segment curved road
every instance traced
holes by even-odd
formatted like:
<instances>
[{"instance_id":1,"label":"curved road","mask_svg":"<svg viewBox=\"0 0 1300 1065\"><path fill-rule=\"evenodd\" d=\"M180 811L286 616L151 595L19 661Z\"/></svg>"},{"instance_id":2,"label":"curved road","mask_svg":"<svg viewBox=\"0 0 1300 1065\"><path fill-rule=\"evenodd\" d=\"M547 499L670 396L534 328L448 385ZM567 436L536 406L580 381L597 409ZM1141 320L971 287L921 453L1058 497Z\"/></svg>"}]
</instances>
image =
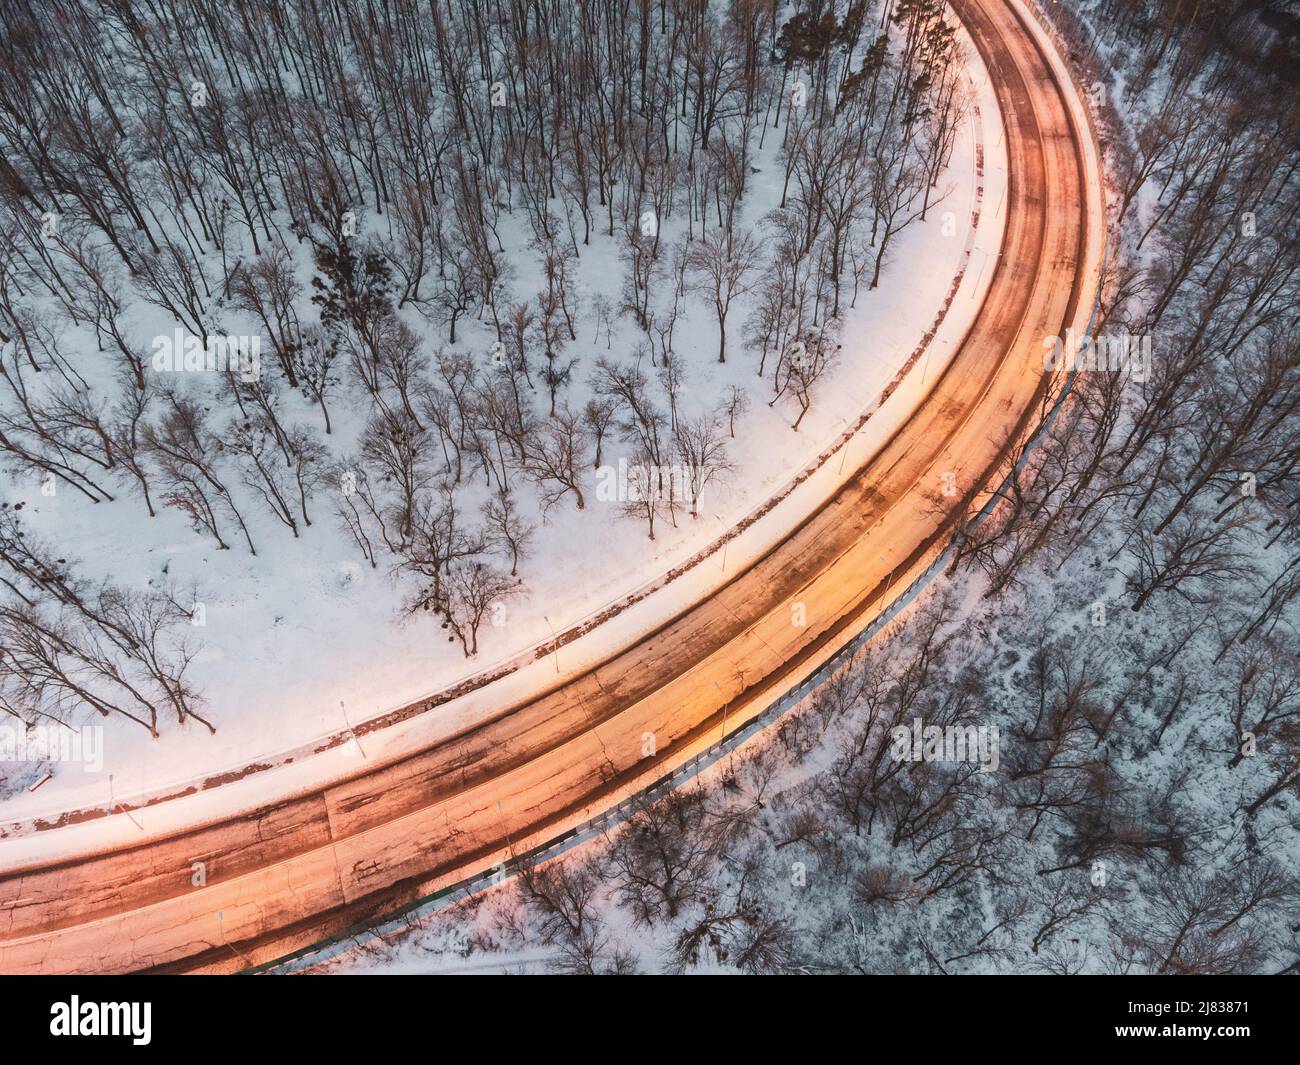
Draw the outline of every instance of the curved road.
<instances>
[{"instance_id":1,"label":"curved road","mask_svg":"<svg viewBox=\"0 0 1300 1065\"><path fill-rule=\"evenodd\" d=\"M867 625L944 548L951 524L934 501L952 502L951 514L981 501L1009 446L1032 428L1048 383L1042 367L1043 337L1085 330L1094 299L1101 191L1089 131L1076 123L1077 99L1016 0L952 0L989 70L1006 126L1009 184L1004 244L986 299L961 348L909 423L797 530L714 595L584 675L400 761L251 813L131 847L0 875L0 972L232 971L275 958L368 918L380 916L558 835L649 784L753 717L800 682ZM950 473L959 493L950 500L937 496ZM195 862L205 863L207 886L193 887ZM800 602L808 623L791 623Z\"/></svg>"}]
</instances>

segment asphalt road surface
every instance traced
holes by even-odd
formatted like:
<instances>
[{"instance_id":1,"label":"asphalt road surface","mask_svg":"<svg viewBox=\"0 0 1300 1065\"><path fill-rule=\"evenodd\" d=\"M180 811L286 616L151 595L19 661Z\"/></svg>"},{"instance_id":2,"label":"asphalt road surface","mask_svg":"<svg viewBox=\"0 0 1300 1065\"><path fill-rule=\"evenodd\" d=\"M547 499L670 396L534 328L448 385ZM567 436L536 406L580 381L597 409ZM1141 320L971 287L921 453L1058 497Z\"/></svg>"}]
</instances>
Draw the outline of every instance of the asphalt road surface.
<instances>
[{"instance_id":1,"label":"asphalt road surface","mask_svg":"<svg viewBox=\"0 0 1300 1065\"><path fill-rule=\"evenodd\" d=\"M250 813L130 847L0 874L0 972L232 971L273 959L365 919L376 918L578 825L666 773L753 717L799 683L861 630L940 552L951 534L951 515L983 499L1010 444L1035 427L1044 395L1043 338L1085 329L1095 296L1100 186L1087 129L1077 128L1069 103L1074 89L1058 81L1040 39L1012 0L952 0L989 69L1006 128L1009 182L1004 243L987 296L960 349L909 422L792 534L719 591L594 669L400 761ZM204 862L207 886L193 886L195 862ZM940 495L947 473L959 495ZM801 602L807 624L793 624Z\"/></svg>"}]
</instances>

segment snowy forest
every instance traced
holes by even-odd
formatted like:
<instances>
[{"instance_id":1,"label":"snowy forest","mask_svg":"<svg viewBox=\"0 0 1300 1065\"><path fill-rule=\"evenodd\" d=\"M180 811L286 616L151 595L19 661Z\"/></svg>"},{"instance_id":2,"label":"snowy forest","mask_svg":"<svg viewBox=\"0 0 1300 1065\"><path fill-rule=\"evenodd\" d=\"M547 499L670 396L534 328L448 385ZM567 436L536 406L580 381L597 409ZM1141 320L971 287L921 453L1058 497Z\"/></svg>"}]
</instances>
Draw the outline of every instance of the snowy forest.
<instances>
[{"instance_id":1,"label":"snowy forest","mask_svg":"<svg viewBox=\"0 0 1300 1065\"><path fill-rule=\"evenodd\" d=\"M1244 2L1090 0L1048 12L1092 98L1108 166L1111 240L1102 322L1154 340L1152 374L1078 373L1038 446L1014 454L990 519L963 523L945 578L812 697L684 787L646 799L625 823L575 852L526 867L513 881L349 942L318 970L453 971L492 959L505 971L826 973L1271 974L1300 971L1300 421L1300 125L1297 17ZM891 730L918 721L999 729L1002 751L997 769L891 758Z\"/></svg>"},{"instance_id":2,"label":"snowy forest","mask_svg":"<svg viewBox=\"0 0 1300 1065\"><path fill-rule=\"evenodd\" d=\"M701 516L700 499L751 473L756 441L777 423L806 434L838 354L841 319L866 292L891 284L888 266L904 233L944 199L942 180L967 103L960 47L939 3L820 5L788 13L769 2L425 4L45 1L4 5L0 114L0 467L10 482L0 520L0 708L27 724L85 706L158 732L175 723L217 727L189 668L206 635L196 610L239 564L249 585L303 595L296 568L338 542L342 583L368 570L397 582L404 612L427 616L466 657L478 653L481 628L527 594L545 559L567 546L550 524L561 510L588 511L601 469L622 460L634 473L612 500L618 524L639 523L646 539ZM246 557L231 563L207 550L202 567L159 564L139 583L80 566L79 533L59 514L35 525L32 509L68 493L95 506L87 525L115 530L114 554L145 542L156 522L182 520L205 547ZM598 536L613 520L605 507L564 535Z\"/></svg>"},{"instance_id":3,"label":"snowy forest","mask_svg":"<svg viewBox=\"0 0 1300 1065\"><path fill-rule=\"evenodd\" d=\"M286 0L11 0L0 12L0 718L16 723L93 719L157 737L182 728L210 738L224 721L195 678L223 584L303 601L369 579L393 590L393 617L462 662L480 655L498 620L543 613L552 560L585 551L595 560L612 526L646 553L677 529L717 520L713 498L836 428L823 413L854 367L847 323L876 294L898 307L919 271L902 249L946 207L974 90L956 20L942 0ZM1237 0L1081 0L1040 6L1087 94L1106 162L1109 236L1098 328L1151 339L1152 372L1076 372L1042 400L1043 433L1008 457L988 516L961 513L944 573L807 699L685 784L643 798L621 825L492 887L342 944L319 970L493 967L571 973L1300 973L1300 19L1289 4ZM891 736L916 721L998 734L998 765L891 758ZM597 489L620 462L639 473L609 496Z\"/></svg>"}]
</instances>

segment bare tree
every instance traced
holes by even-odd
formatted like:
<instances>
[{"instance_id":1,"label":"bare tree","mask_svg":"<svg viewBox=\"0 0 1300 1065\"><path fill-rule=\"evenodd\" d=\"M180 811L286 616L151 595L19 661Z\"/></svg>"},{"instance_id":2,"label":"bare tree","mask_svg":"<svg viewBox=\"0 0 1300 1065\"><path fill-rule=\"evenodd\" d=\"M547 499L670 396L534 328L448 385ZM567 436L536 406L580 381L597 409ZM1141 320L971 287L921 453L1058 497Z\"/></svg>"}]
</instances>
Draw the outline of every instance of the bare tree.
<instances>
[{"instance_id":1,"label":"bare tree","mask_svg":"<svg viewBox=\"0 0 1300 1065\"><path fill-rule=\"evenodd\" d=\"M505 548L509 554L511 565L510 577L517 577L520 559L526 553L536 529L520 515L513 496L506 494L492 497L484 506L483 513L490 536L497 546Z\"/></svg>"},{"instance_id":2,"label":"bare tree","mask_svg":"<svg viewBox=\"0 0 1300 1065\"><path fill-rule=\"evenodd\" d=\"M518 581L496 571L487 563L475 559L450 565L447 580L444 619L460 642L467 658L477 654L479 630L483 621L494 609L502 607L507 600L519 592Z\"/></svg>"},{"instance_id":3,"label":"bare tree","mask_svg":"<svg viewBox=\"0 0 1300 1065\"><path fill-rule=\"evenodd\" d=\"M734 238L729 230L713 229L691 248L688 257L689 266L701 280L711 297L719 328L718 362L726 362L726 321L732 304L736 297L748 291L751 278L758 266L759 248L752 235L747 231Z\"/></svg>"},{"instance_id":4,"label":"bare tree","mask_svg":"<svg viewBox=\"0 0 1300 1065\"><path fill-rule=\"evenodd\" d=\"M675 437L676 453L686 472L686 485L691 517L699 517L699 500L707 488L721 475L733 468L728 460L721 427L714 417L707 415L680 423Z\"/></svg>"},{"instance_id":5,"label":"bare tree","mask_svg":"<svg viewBox=\"0 0 1300 1065\"><path fill-rule=\"evenodd\" d=\"M541 425L530 449L525 471L527 475L539 488L544 513L570 493L574 494L577 510L585 509L585 501L582 489L582 475L588 464L589 441L580 416L574 414L564 405L556 415Z\"/></svg>"}]
</instances>

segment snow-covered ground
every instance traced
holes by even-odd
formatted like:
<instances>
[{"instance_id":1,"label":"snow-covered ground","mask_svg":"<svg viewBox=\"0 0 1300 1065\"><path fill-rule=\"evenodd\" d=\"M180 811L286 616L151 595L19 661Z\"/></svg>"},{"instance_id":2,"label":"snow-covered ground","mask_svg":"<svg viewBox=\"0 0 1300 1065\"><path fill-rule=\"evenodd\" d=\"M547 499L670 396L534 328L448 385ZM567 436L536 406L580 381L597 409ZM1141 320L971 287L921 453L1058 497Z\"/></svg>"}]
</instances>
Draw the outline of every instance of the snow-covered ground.
<instances>
[{"instance_id":1,"label":"snow-covered ground","mask_svg":"<svg viewBox=\"0 0 1300 1065\"><path fill-rule=\"evenodd\" d=\"M1067 551L1054 542L1015 571L1011 584L991 596L987 576L964 568L950 575L868 651L885 683L867 698L837 699L830 686L698 777L715 826L743 822L721 857L710 853L690 902L668 919L636 920L619 864L620 830L574 848L548 867L588 890L581 936L546 928L547 907L517 883L425 909L313 956L293 968L376 973L678 970L683 941L707 927L693 971L736 970L737 947L768 926L779 929L756 971L993 972L1295 972L1294 899L1300 852L1295 784L1255 807L1294 762L1294 740L1269 722L1265 745L1242 744L1241 728L1258 719L1269 697L1294 716L1295 609L1279 613L1269 636L1239 640L1240 627L1296 556L1267 514L1251 514L1233 548L1251 571L1221 583L1196 581L1136 603L1135 516L1103 522ZM905 782L896 807L881 787L867 825L849 824L835 800L852 793L853 753L869 723L893 705L883 693L906 677L913 693L930 688L934 701L914 704L935 713L967 696L971 719L1001 729L1003 772L980 777L947 814L925 803L934 779L921 772ZM1132 226L1115 236L1115 258L1147 268L1159 266L1160 243L1136 249ZM922 679L914 672L927 618L948 610ZM1164 207L1158 182L1150 182L1135 199L1135 213L1146 222ZM1129 102L1116 127L1125 137L1160 108ZM706 837L696 826L682 830L679 858ZM1050 772L1034 761L1064 735ZM1123 61L1102 51L1099 61L1114 60L1115 83L1123 85ZM1076 773L1093 781L1095 792L1070 780Z\"/></svg>"},{"instance_id":2,"label":"snow-covered ground","mask_svg":"<svg viewBox=\"0 0 1300 1065\"><path fill-rule=\"evenodd\" d=\"M1050 817L1026 838L1030 814L1013 812L998 796L1035 703L1032 653L1047 646L1070 681L1081 664L1106 665L1087 674L1101 682L1093 698L1124 701L1132 730L1109 743L1127 785L1137 794L1159 796L1194 763L1197 785L1178 794L1179 825L1191 825L1179 874L1203 885L1218 871L1233 876L1244 856L1239 804L1254 795L1267 774L1228 764L1231 742L1225 713L1214 700L1199 701L1149 748L1179 671L1151 668L1152 652L1186 616L1116 610L1101 628L1091 623L1093 597L1122 600L1123 577L1097 584L1097 569L1111 546L1105 543L1064 570L1034 564L1015 588L986 600L987 580L968 571L941 583L888 626L845 674L883 667L895 680L915 667L919 634L948 600L929 684L940 701L973 667L981 676L976 720L1000 729L1002 765L954 819L974 835L1005 833L1006 850L965 890L927 895L917 877L956 829L937 830L924 845L890 846L890 820L856 833L832 801L845 752L854 746L866 710L818 692L790 711L779 727L766 728L678 788L699 789L716 827L733 818L746 826L726 850L730 858L701 860L701 888L679 915L648 923L636 920L610 852L625 826L547 855L546 868L588 881L583 937L548 932L546 910L516 877L456 894L289 963L276 971L384 975L430 973L540 973L562 971L676 972L686 931L735 905L746 917L718 922L719 938L705 940L690 973L737 972L735 933L756 921L776 924L786 933L776 954L781 971L938 972L920 944L928 944L949 973L1117 972L1111 950L1125 936L1160 928L1171 874L1138 858L1106 859L1101 891L1094 861L1044 879L1038 871L1064 864L1061 835ZM1262 851L1293 871L1298 850L1293 800L1283 799L1253 822L1246 837L1265 842ZM900 897L861 903L854 878L871 870L889 870ZM1215 640L1198 640L1179 664L1214 676ZM1261 924L1285 962L1285 913L1274 911ZM684 862L705 831L696 824L681 831L687 844L669 851ZM1079 911L1062 922L1063 898ZM1207 908L1188 919L1195 926L1215 911ZM818 828L801 838L809 817Z\"/></svg>"},{"instance_id":3,"label":"snow-covered ground","mask_svg":"<svg viewBox=\"0 0 1300 1065\"><path fill-rule=\"evenodd\" d=\"M541 672L570 672L650 628L708 590L775 540L859 464L890 427L900 424L957 343L980 301L1000 239L1006 174L998 115L977 56L967 47L979 113L968 115L929 217L903 232L877 291L862 290L843 318L841 359L822 384L799 434L791 432L794 408L767 405L770 385L755 377L756 359L740 338L748 304L737 303L729 320L729 361L716 362L716 320L700 296L693 296L674 342L688 369L682 407L686 415L712 410L730 383L749 389L753 407L727 445L735 470L703 496L699 520L681 514L675 527L660 520L652 543L643 523L598 499L591 478L584 511L564 501L546 515L528 514L538 528L530 557L520 566L526 594L510 603L499 627L484 626L478 656L470 660L429 617L403 618L402 603L410 591L364 564L321 493L312 507L313 524L297 542L269 516L246 508L257 557L238 544L224 552L166 507L150 521L138 499L123 493L114 502L95 505L63 486L50 498L31 480L9 486L29 531L59 546L83 575L138 587L172 586L204 606L190 674L218 731L170 725L156 741L130 723L109 721L104 734L104 773L62 765L36 792L11 794L0 807L8 828L51 812L173 792L188 783L257 761L292 761L271 785L265 775L221 803L244 806L309 780L344 773L440 734L527 693ZM517 671L482 694L453 701L429 715L301 765L313 742L507 664ZM644 336L626 317L615 324L613 339L593 337L593 322L584 317L569 352L580 360L567 399L578 409L588 396L587 376L600 356L625 357ZM622 272L614 240L597 234L578 262L578 288L587 307L599 293L616 303ZM754 224L781 199L778 136L769 129L742 211ZM530 649L615 604L637 603L538 665ZM522 291L538 281L539 265L526 248L521 218L508 238ZM334 447L359 434L362 405L340 395L334 402ZM879 416L860 422L942 318L938 330ZM187 815L179 807L166 814L140 810L121 830L125 839ZM481 323L469 323L457 347L487 356L490 334ZM137 338L172 332L175 322L141 313ZM663 576L710 548L712 555L670 583ZM301 422L317 417L309 403L290 393L287 400ZM737 535L732 533L776 495L781 504ZM606 441L604 462L630 457L617 441ZM227 332L252 327L233 312L222 312ZM971 229L980 184L984 202L978 234ZM95 840L104 846L115 833L100 820ZM684 223L674 217L663 229L669 241ZM977 141L983 144L983 181L976 174ZM856 429L846 448L825 456ZM85 724L101 723L87 710Z\"/></svg>"}]
</instances>

